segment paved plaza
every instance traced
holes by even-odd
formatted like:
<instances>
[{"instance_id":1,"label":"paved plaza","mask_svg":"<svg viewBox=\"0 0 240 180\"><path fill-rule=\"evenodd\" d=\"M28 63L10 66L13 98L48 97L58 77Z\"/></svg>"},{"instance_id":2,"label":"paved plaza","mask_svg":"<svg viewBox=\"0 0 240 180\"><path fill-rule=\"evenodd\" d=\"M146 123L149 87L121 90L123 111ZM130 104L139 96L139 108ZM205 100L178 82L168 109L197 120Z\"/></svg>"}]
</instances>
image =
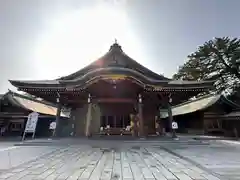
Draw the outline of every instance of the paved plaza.
<instances>
[{"instance_id":1,"label":"paved plaza","mask_svg":"<svg viewBox=\"0 0 240 180\"><path fill-rule=\"evenodd\" d=\"M171 152L190 161L197 164L222 176L231 180L235 180L240 179L240 144L235 144L234 142L229 144L217 143L212 142L207 146L175 146L171 148Z\"/></svg>"},{"instance_id":2,"label":"paved plaza","mask_svg":"<svg viewBox=\"0 0 240 180\"><path fill-rule=\"evenodd\" d=\"M3 170L0 174L0 180L32 180L42 179L51 180L57 179L60 180L148 180L201 180L240 179L240 162L237 158L239 147L220 143L211 142L206 144L202 143L167 142L149 141L134 141L130 142L116 141L88 141L68 144L44 144L32 146L18 146L14 151L21 151L22 155L31 151L35 152L38 148L39 157L23 163L11 168ZM229 156L225 157L227 153Z\"/></svg>"}]
</instances>

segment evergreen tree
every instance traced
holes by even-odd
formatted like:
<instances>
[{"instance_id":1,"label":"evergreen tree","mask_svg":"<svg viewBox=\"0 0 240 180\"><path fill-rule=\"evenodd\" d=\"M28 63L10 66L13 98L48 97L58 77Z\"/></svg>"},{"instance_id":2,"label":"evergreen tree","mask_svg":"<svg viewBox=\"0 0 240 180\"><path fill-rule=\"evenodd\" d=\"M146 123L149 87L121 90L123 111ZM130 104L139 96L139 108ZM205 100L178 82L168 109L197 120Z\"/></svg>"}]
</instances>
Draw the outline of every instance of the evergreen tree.
<instances>
[{"instance_id":1,"label":"evergreen tree","mask_svg":"<svg viewBox=\"0 0 240 180\"><path fill-rule=\"evenodd\" d=\"M214 38L214 39L204 43L203 45L198 47L197 51L189 55L186 63L181 66L176 74L174 74L173 79L190 80L216 80L215 85L214 83L215 88L215 92L223 92L229 94L233 94L238 88L240 84L240 39L236 38L222 37L224 38Z\"/></svg>"}]
</instances>

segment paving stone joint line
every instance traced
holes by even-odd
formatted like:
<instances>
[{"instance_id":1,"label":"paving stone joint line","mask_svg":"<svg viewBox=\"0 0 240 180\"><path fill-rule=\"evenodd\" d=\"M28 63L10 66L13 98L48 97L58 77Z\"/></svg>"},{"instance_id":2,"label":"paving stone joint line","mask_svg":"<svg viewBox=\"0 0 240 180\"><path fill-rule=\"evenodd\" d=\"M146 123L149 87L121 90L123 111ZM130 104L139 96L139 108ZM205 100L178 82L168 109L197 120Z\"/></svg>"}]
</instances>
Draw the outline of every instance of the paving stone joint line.
<instances>
[{"instance_id":1,"label":"paving stone joint line","mask_svg":"<svg viewBox=\"0 0 240 180\"><path fill-rule=\"evenodd\" d=\"M164 150L169 153L182 159L185 160L190 163L194 165L202 170L207 172L213 175L214 176L215 176L222 180L226 180L226 177L224 177L214 172L207 168L206 168L200 164L194 161L187 157L181 155L175 152L168 148L161 146L159 147L163 150Z\"/></svg>"}]
</instances>

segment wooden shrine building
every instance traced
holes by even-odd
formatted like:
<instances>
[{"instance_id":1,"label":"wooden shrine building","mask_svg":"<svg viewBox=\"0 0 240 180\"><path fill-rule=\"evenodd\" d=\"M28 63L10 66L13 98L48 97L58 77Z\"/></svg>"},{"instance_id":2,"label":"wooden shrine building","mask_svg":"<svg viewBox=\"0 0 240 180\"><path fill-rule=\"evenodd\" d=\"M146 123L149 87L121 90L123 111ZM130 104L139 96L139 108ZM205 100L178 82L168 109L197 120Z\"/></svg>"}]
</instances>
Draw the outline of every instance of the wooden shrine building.
<instances>
[{"instance_id":1,"label":"wooden shrine building","mask_svg":"<svg viewBox=\"0 0 240 180\"><path fill-rule=\"evenodd\" d=\"M159 107L170 107L171 104L177 104L199 93L207 90L212 87L213 82L191 81L175 81L153 72L140 64L126 54L118 43L114 43L106 54L84 68L70 75L53 80L32 81L16 80L10 80L11 84L20 90L44 99L50 102L57 103L58 107L58 111L56 120L57 126L56 135L59 135L58 120L60 110L62 106L71 107L71 120L75 136L84 135L88 136L100 133L104 129L108 128L108 134L122 134L122 131L131 125L137 129L135 135L144 136L155 133L155 116L159 114ZM171 125L171 108L169 108L170 117L169 121Z\"/></svg>"},{"instance_id":2,"label":"wooden shrine building","mask_svg":"<svg viewBox=\"0 0 240 180\"><path fill-rule=\"evenodd\" d=\"M0 128L5 127L6 131L3 136L6 137L21 136L24 130L28 117L29 113L34 112L39 112L39 117L36 129L36 136L39 137L47 136L51 135L49 128L50 123L56 119L56 115L57 109L55 105L51 103L45 102L47 101L37 100L36 98L23 95L16 93L12 91L8 91L8 92L0 96ZM61 112L61 120L67 124L68 114Z\"/></svg>"}]
</instances>

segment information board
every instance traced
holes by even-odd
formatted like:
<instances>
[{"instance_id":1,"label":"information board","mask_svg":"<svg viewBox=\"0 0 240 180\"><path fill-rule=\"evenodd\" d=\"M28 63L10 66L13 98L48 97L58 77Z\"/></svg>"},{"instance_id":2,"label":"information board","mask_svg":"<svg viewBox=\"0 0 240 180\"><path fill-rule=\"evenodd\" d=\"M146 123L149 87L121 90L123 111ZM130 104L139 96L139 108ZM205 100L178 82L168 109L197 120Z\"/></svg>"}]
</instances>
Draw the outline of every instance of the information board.
<instances>
[{"instance_id":1,"label":"information board","mask_svg":"<svg viewBox=\"0 0 240 180\"><path fill-rule=\"evenodd\" d=\"M33 112L29 114L28 117L28 118L25 128L22 140L26 139L25 138L26 133L33 133L32 137L33 139L35 135L36 125L37 127L38 118L39 114L37 112Z\"/></svg>"},{"instance_id":2,"label":"information board","mask_svg":"<svg viewBox=\"0 0 240 180\"><path fill-rule=\"evenodd\" d=\"M33 112L29 114L28 117L27 124L26 122L25 132L34 133L36 129L38 118L39 114L37 112Z\"/></svg>"}]
</instances>

